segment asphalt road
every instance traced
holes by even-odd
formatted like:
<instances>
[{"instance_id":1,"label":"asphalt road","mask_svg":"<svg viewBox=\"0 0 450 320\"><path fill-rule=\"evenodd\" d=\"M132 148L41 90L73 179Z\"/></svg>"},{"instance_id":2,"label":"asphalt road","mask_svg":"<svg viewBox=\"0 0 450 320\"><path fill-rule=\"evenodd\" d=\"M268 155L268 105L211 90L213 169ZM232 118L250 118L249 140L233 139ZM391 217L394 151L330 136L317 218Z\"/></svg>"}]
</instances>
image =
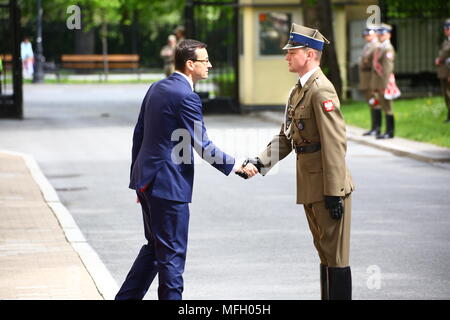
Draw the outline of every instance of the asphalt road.
<instances>
[{"instance_id":1,"label":"asphalt road","mask_svg":"<svg viewBox=\"0 0 450 320\"><path fill-rule=\"evenodd\" d=\"M132 132L146 87L142 85L25 85L25 121L0 120L0 149L29 153L34 156L91 245L120 286L144 240L141 213L133 192L127 188L128 184ZM186 266L184 299L319 299L319 261L314 249L302 206L295 205L295 159L292 153L275 168L274 174L245 181L234 175L226 176L197 159L193 202L190 206L191 215L188 254ZM351 252L354 299L450 299L450 167L420 162L350 142L347 158L356 186L353 196ZM262 149L280 127L252 116L223 115L204 118L211 139L222 149L238 157L253 155ZM156 281L145 298L156 299Z\"/></svg>"}]
</instances>

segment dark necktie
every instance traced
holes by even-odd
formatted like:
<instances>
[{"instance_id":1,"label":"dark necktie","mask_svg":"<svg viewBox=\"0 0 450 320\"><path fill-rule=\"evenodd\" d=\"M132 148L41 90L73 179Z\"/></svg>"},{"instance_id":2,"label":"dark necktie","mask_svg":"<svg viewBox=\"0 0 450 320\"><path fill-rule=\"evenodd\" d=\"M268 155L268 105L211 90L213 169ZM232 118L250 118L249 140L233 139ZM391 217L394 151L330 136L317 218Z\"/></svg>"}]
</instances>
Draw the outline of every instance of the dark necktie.
<instances>
[{"instance_id":1,"label":"dark necktie","mask_svg":"<svg viewBox=\"0 0 450 320\"><path fill-rule=\"evenodd\" d=\"M288 130L290 125L292 121L292 118L291 113L293 108L292 103L292 99L295 94L300 90L301 90L302 86L300 80L301 79L299 79L291 93L288 100L288 105L286 114L285 125L285 130Z\"/></svg>"}]
</instances>

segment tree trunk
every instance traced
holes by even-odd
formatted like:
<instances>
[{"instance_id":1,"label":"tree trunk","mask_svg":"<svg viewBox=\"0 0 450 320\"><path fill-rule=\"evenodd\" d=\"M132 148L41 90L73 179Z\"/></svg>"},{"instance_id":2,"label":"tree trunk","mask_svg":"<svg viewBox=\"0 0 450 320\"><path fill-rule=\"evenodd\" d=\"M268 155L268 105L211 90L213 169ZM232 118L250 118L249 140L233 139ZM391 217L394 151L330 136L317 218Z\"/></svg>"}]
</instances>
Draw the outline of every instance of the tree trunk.
<instances>
[{"instance_id":1,"label":"tree trunk","mask_svg":"<svg viewBox=\"0 0 450 320\"><path fill-rule=\"evenodd\" d=\"M102 20L101 34L102 46L103 61L104 71L104 80L107 81L108 79L109 68L107 54L108 56L107 36L107 22L105 17L105 13L103 11Z\"/></svg>"},{"instance_id":2,"label":"tree trunk","mask_svg":"<svg viewBox=\"0 0 450 320\"><path fill-rule=\"evenodd\" d=\"M324 72L333 84L340 99L342 96L342 83L335 46L334 41L334 37L332 21L333 19L331 5L331 0L303 0L303 17L305 26L317 29L330 41L330 44L325 44L322 56L322 63Z\"/></svg>"},{"instance_id":3,"label":"tree trunk","mask_svg":"<svg viewBox=\"0 0 450 320\"><path fill-rule=\"evenodd\" d=\"M94 27L87 32L84 32L82 29L78 30L74 30L75 34L75 54L94 54L95 52L95 32Z\"/></svg>"},{"instance_id":4,"label":"tree trunk","mask_svg":"<svg viewBox=\"0 0 450 320\"><path fill-rule=\"evenodd\" d=\"M134 9L132 12L132 18L131 37L131 45L132 53L135 54L138 52L138 38L139 34L138 15L139 14L138 10Z\"/></svg>"}]
</instances>

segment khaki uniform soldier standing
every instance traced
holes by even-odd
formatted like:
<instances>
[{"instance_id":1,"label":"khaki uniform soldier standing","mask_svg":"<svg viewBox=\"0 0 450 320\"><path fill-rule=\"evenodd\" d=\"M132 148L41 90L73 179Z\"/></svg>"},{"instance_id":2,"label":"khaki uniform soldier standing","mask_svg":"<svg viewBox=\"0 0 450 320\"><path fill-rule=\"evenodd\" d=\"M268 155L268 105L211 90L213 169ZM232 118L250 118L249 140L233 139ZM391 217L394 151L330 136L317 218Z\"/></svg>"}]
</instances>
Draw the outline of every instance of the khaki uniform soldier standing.
<instances>
[{"instance_id":1,"label":"khaki uniform soldier standing","mask_svg":"<svg viewBox=\"0 0 450 320\"><path fill-rule=\"evenodd\" d=\"M377 105L377 101L374 97L373 88L371 87L373 74L372 71L373 53L379 45L379 43L375 28L365 28L363 32L363 36L366 42L363 48L360 59L359 68L359 88L368 104L371 112L371 129L362 135L373 135L375 136L380 134L381 124L381 108L376 109L373 107Z\"/></svg>"},{"instance_id":2,"label":"khaki uniform soldier standing","mask_svg":"<svg viewBox=\"0 0 450 320\"><path fill-rule=\"evenodd\" d=\"M439 54L435 61L437 68L437 77L439 78L443 95L445 100L448 112L447 120L444 122L450 123L450 69L448 63L449 58L450 60L450 19L447 19L444 25L444 33L446 38L443 43L439 52Z\"/></svg>"},{"instance_id":3,"label":"khaki uniform soldier standing","mask_svg":"<svg viewBox=\"0 0 450 320\"><path fill-rule=\"evenodd\" d=\"M372 86L378 99L380 106L375 106L374 109L382 108L385 114L386 124L386 133L377 135L377 139L393 138L395 125L393 109L392 104L392 100L385 99L385 94L391 75L393 76L395 56L395 50L390 41L392 28L390 25L385 24L381 24L380 28L377 29L377 32L380 44L374 52L373 57Z\"/></svg>"},{"instance_id":4,"label":"khaki uniform soldier standing","mask_svg":"<svg viewBox=\"0 0 450 320\"><path fill-rule=\"evenodd\" d=\"M286 58L290 72L299 73L299 81L292 90L286 106L285 120L281 127L280 133L274 137L265 150L258 157L244 161L244 171L258 170L264 176L280 160L284 158L294 150L297 154L297 204L303 204L307 219L320 260L321 295L322 299L351 299L351 272L349 264L351 206L351 193L354 189L351 176L345 162L346 148L346 128L340 109L340 103L334 87L320 69L320 59L324 43L329 43L318 30L308 28L297 24L292 24L289 43L282 49L287 50Z\"/></svg>"},{"instance_id":5,"label":"khaki uniform soldier standing","mask_svg":"<svg viewBox=\"0 0 450 320\"><path fill-rule=\"evenodd\" d=\"M164 72L166 77L170 76L175 70L175 47L177 42L176 39L175 35L169 35L168 37L167 44L161 50L160 55L164 62Z\"/></svg>"}]
</instances>

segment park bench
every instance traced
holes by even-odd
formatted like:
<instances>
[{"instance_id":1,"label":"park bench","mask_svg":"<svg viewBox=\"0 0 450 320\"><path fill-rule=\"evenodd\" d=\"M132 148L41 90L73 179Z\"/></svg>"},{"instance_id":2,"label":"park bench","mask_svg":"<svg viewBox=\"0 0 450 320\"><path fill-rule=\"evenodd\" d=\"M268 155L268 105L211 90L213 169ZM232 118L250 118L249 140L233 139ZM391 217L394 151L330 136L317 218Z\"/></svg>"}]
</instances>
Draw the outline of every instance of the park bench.
<instances>
[{"instance_id":1,"label":"park bench","mask_svg":"<svg viewBox=\"0 0 450 320\"><path fill-rule=\"evenodd\" d=\"M10 54L0 54L0 59L1 59L3 64L3 68L7 69L6 68L6 67L9 68L11 67L12 57L12 55Z\"/></svg>"},{"instance_id":2,"label":"park bench","mask_svg":"<svg viewBox=\"0 0 450 320\"><path fill-rule=\"evenodd\" d=\"M104 55L90 54L65 54L61 56L61 63L60 67L64 69L80 70L89 71L93 70L98 71L104 70L104 61L105 57ZM106 56L106 60L108 69L114 69L131 70L139 74L139 64L140 56L136 54L110 54Z\"/></svg>"}]
</instances>

